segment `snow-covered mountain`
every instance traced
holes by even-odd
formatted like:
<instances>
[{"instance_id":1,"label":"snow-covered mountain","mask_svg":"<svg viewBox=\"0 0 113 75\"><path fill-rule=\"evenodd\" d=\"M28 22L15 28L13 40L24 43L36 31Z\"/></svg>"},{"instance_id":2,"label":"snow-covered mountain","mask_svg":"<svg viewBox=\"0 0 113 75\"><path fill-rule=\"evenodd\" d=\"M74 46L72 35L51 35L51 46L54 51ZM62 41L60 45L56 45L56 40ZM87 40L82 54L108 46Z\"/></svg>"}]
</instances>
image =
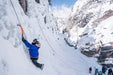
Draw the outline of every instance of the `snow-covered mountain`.
<instances>
[{"instance_id":1,"label":"snow-covered mountain","mask_svg":"<svg viewBox=\"0 0 113 75\"><path fill-rule=\"evenodd\" d=\"M68 20L69 15L71 12L71 8L69 8L64 5L60 8L56 7L52 7L52 12L55 19L58 27L61 33L62 33L62 32L66 27L66 20Z\"/></svg>"},{"instance_id":2,"label":"snow-covered mountain","mask_svg":"<svg viewBox=\"0 0 113 75\"><path fill-rule=\"evenodd\" d=\"M48 0L27 0L27 12L23 10L19 3L20 0L0 0L0 75L89 75L88 70L91 65L94 70L96 67L100 69L101 69L101 66L96 62L96 59L92 58L88 58L80 53L79 50L76 50L73 48L68 47L66 43L64 41L62 37L62 34L59 34L59 31L52 15L50 11L49 10L49 5ZM21 31L20 27L17 26L17 24L21 24L24 30L24 34L26 39L31 43L34 38L36 38L40 41L41 45L39 52L40 53L38 62L40 63L44 63L45 65L43 70L42 71L36 67L34 66L29 57L28 49L26 47L22 42ZM37 3L37 1L40 1L40 3ZM94 71L92 71L92 73L93 75Z\"/></svg>"},{"instance_id":3,"label":"snow-covered mountain","mask_svg":"<svg viewBox=\"0 0 113 75\"><path fill-rule=\"evenodd\" d=\"M100 51L98 51L100 47L101 45L102 47L101 43L105 44L103 45L110 44L110 46L112 46L113 38L112 40L113 34L112 35L113 31L113 29L112 31L113 25L113 20L112 22L113 16L113 0L78 0L75 4L72 9L72 11L69 18L68 19L66 31L68 32L69 36L70 39L76 42L77 42L78 47L84 50L92 50L95 52L93 53L98 52ZM112 52L109 53L111 53L110 55L112 55ZM109 56L109 54L105 55L107 56L107 55Z\"/></svg>"},{"instance_id":4,"label":"snow-covered mountain","mask_svg":"<svg viewBox=\"0 0 113 75\"><path fill-rule=\"evenodd\" d=\"M72 12L68 20L68 24L69 23L67 28L67 32L69 29L70 33L72 31L76 32L74 31L78 30L78 35L79 34L78 36L83 34L88 32L86 31L85 33L84 29L91 27L89 28L92 30L99 25L99 23L103 21L104 20L105 20L113 15L113 1L111 0L87 0L81 1L83 0L78 0L75 4L72 9ZM79 31L82 31L78 29L83 29L83 31L80 33ZM73 36L72 33L71 36Z\"/></svg>"},{"instance_id":5,"label":"snow-covered mountain","mask_svg":"<svg viewBox=\"0 0 113 75\"><path fill-rule=\"evenodd\" d=\"M72 24L75 25L79 25L79 27L85 27L88 23L92 22L97 19L100 18L101 18L107 14L110 13L112 13L112 8L113 10L112 5L113 7L113 1L111 0L87 0L81 1L83 0L78 0L75 4L72 9L72 12L70 16L71 16L69 19L69 21L72 21Z\"/></svg>"}]
</instances>

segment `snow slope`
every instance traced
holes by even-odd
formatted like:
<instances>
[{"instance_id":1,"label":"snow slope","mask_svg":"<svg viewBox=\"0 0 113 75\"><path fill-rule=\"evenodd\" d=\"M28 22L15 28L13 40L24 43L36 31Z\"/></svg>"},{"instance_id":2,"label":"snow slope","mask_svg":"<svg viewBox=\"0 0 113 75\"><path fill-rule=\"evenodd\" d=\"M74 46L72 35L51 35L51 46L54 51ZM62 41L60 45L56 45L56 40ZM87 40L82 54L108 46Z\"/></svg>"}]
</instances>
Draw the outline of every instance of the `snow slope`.
<instances>
[{"instance_id":1,"label":"snow slope","mask_svg":"<svg viewBox=\"0 0 113 75\"><path fill-rule=\"evenodd\" d=\"M58 33L58 29L54 20L51 14L51 12L49 12L48 4L47 0L41 0L41 4L38 4L34 1L28 0L28 11L27 15L25 15L22 9L17 0L0 0L0 36L0 75L88 75L88 69L91 65L94 69L94 67L101 68L96 61L96 59L90 58L88 58L80 53L79 50L76 50L73 48L68 47L68 46L64 41L61 34ZM17 19L17 17L11 4L11 1L12 1L14 7L19 18L21 24L24 30L26 39L30 42L32 42L33 39L36 38L41 42L41 47L39 53L40 53L38 62L43 63L46 65L42 71L33 65L29 57L28 50L22 42L21 39L21 31L19 27L16 25L20 22ZM47 20L46 18L47 23L45 25L44 21L44 17L46 16Z\"/></svg>"},{"instance_id":2,"label":"snow slope","mask_svg":"<svg viewBox=\"0 0 113 75\"><path fill-rule=\"evenodd\" d=\"M49 51L51 50L48 46L44 47L42 46L40 50L40 56L39 61L40 63L44 63L45 65L44 69L42 71L34 66L30 60L28 56L24 50L22 46L18 47L19 48L14 48L8 41L3 39L3 38L0 37L0 41L3 42L0 47L0 74L3 75L16 75L14 74L18 75L22 74L27 75L32 75L30 74L35 75L37 74L42 75L71 75L69 74L74 75L88 75L88 70L89 66L100 68L100 67L94 60L96 59L88 58L85 56L80 54L78 50L74 50L73 48L69 48L65 43L64 45L68 48L62 47L62 49L59 47L56 48L60 50L61 51L54 54L56 55L54 55ZM46 42L42 41L46 44L43 45L47 45ZM7 42L8 45L4 46ZM59 42L58 44L55 45L58 46ZM66 50L63 50L64 49Z\"/></svg>"}]
</instances>

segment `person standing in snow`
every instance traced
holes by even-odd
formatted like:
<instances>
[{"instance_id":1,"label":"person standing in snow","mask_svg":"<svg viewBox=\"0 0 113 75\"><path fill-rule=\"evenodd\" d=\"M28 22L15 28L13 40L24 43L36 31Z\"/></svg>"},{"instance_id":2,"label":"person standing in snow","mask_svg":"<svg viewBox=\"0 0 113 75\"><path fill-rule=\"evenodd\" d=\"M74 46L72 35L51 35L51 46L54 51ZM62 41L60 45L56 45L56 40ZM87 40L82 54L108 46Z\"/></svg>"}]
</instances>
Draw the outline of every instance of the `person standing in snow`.
<instances>
[{"instance_id":1,"label":"person standing in snow","mask_svg":"<svg viewBox=\"0 0 113 75\"><path fill-rule=\"evenodd\" d=\"M108 71L108 75L112 75L112 70L111 67Z\"/></svg>"},{"instance_id":2,"label":"person standing in snow","mask_svg":"<svg viewBox=\"0 0 113 75\"><path fill-rule=\"evenodd\" d=\"M99 74L98 73L98 69L96 67L95 71L95 75Z\"/></svg>"},{"instance_id":3,"label":"person standing in snow","mask_svg":"<svg viewBox=\"0 0 113 75\"><path fill-rule=\"evenodd\" d=\"M89 68L89 73L91 73L92 69L92 67Z\"/></svg>"},{"instance_id":4,"label":"person standing in snow","mask_svg":"<svg viewBox=\"0 0 113 75\"><path fill-rule=\"evenodd\" d=\"M100 71L99 70L98 75L102 75L102 71Z\"/></svg>"},{"instance_id":5,"label":"person standing in snow","mask_svg":"<svg viewBox=\"0 0 113 75\"><path fill-rule=\"evenodd\" d=\"M102 69L102 73L106 74L105 73L107 69L106 66L103 66Z\"/></svg>"},{"instance_id":6,"label":"person standing in snow","mask_svg":"<svg viewBox=\"0 0 113 75\"><path fill-rule=\"evenodd\" d=\"M45 64L41 64L37 62L37 61L39 57L39 51L38 53L40 46L39 40L38 42L37 39L34 39L31 45L24 37L23 38L23 34L22 36L22 40L24 43L29 49L29 51L30 57L32 61L35 66L41 69L43 69L44 65Z\"/></svg>"}]
</instances>

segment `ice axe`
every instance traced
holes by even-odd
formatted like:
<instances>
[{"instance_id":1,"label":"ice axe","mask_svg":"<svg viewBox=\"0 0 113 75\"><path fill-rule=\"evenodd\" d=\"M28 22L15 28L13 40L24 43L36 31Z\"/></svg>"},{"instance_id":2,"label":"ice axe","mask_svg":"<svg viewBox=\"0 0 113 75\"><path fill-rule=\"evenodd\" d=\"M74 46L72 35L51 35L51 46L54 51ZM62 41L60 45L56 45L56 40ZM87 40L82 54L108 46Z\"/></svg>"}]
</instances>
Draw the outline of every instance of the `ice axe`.
<instances>
[{"instance_id":1,"label":"ice axe","mask_svg":"<svg viewBox=\"0 0 113 75\"><path fill-rule=\"evenodd\" d=\"M22 26L19 24L16 25L20 27L22 32L22 37L24 33Z\"/></svg>"}]
</instances>

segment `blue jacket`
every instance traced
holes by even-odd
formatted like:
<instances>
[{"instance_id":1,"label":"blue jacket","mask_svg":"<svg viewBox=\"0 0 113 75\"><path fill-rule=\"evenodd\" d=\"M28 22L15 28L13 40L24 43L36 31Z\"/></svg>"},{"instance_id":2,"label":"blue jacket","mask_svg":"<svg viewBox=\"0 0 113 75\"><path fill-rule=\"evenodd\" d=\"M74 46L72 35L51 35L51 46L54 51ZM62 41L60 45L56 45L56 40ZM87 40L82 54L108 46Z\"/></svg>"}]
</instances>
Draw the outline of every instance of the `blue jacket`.
<instances>
[{"instance_id":1,"label":"blue jacket","mask_svg":"<svg viewBox=\"0 0 113 75\"><path fill-rule=\"evenodd\" d=\"M96 70L95 68L95 74L99 73L98 72L97 68Z\"/></svg>"},{"instance_id":2,"label":"blue jacket","mask_svg":"<svg viewBox=\"0 0 113 75\"><path fill-rule=\"evenodd\" d=\"M106 67L102 67L102 71L106 71Z\"/></svg>"},{"instance_id":3,"label":"blue jacket","mask_svg":"<svg viewBox=\"0 0 113 75\"><path fill-rule=\"evenodd\" d=\"M38 58L39 54L38 50L39 50L40 47L38 47L35 45L30 44L28 41L25 41L24 43L29 49L29 51L31 58Z\"/></svg>"}]
</instances>

